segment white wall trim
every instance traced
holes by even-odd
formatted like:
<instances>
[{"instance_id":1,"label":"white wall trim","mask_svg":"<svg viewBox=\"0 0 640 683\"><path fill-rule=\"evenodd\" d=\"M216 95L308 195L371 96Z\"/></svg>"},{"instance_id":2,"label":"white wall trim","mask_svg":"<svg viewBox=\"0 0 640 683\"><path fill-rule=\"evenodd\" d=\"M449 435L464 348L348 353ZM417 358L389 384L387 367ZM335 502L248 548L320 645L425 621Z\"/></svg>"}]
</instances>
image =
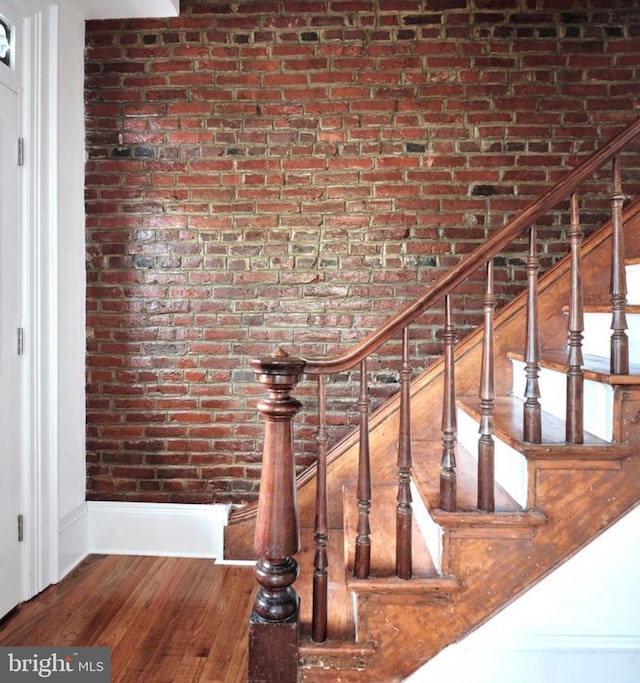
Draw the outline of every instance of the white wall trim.
<instances>
[{"instance_id":1,"label":"white wall trim","mask_svg":"<svg viewBox=\"0 0 640 683\"><path fill-rule=\"evenodd\" d=\"M227 523L230 506L221 504L200 505L160 503L112 502L89 501L87 505L89 525L89 552L101 554L120 554L209 558L224 558L224 528Z\"/></svg>"},{"instance_id":2,"label":"white wall trim","mask_svg":"<svg viewBox=\"0 0 640 683\"><path fill-rule=\"evenodd\" d=\"M567 561L473 632L446 648L405 680L412 683L441 683L474 679L478 683L493 683L499 670L501 680L522 683L598 683L609 680L616 683L637 683L640 660L640 627L637 616L640 594L639 570L640 562L640 505L630 511Z\"/></svg>"},{"instance_id":3,"label":"white wall trim","mask_svg":"<svg viewBox=\"0 0 640 683\"><path fill-rule=\"evenodd\" d=\"M25 351L23 379L21 431L22 449L22 501L25 520L25 542L23 550L22 598L26 600L58 580L57 405L56 396L57 377L56 292L55 244L57 229L57 29L57 7L43 7L26 18L23 25L23 132L25 139L25 183L22 202L23 258L22 264L23 322L25 333Z\"/></svg>"},{"instance_id":4,"label":"white wall trim","mask_svg":"<svg viewBox=\"0 0 640 683\"><path fill-rule=\"evenodd\" d=\"M529 630L523 628L515 632L501 632L490 637L482 636L475 639L472 634L462 647L465 651L480 651L485 652L488 648L495 650L554 652L571 652L580 651L599 652L622 651L640 651L640 633L572 633L556 631L537 630Z\"/></svg>"},{"instance_id":5,"label":"white wall trim","mask_svg":"<svg viewBox=\"0 0 640 683\"><path fill-rule=\"evenodd\" d=\"M62 517L59 524L58 545L59 551L58 574L61 579L69 572L87 556L89 529L87 503L82 503Z\"/></svg>"}]
</instances>

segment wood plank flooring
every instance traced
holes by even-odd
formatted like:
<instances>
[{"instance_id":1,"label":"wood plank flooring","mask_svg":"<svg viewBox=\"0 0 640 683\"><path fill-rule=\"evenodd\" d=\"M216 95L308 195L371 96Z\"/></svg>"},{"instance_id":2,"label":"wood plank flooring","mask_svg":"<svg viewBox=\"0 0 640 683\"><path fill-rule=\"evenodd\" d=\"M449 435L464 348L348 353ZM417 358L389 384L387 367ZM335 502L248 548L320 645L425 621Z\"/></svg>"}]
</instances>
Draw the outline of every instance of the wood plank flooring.
<instances>
[{"instance_id":1,"label":"wood plank flooring","mask_svg":"<svg viewBox=\"0 0 640 683\"><path fill-rule=\"evenodd\" d=\"M43 645L109 646L111 650L112 683L245 683L247 679L247 644L248 624L256 588L253 567L218 565L212 560L176 558L92 555L88 557L67 577L24 605L0 626L0 646Z\"/></svg>"}]
</instances>

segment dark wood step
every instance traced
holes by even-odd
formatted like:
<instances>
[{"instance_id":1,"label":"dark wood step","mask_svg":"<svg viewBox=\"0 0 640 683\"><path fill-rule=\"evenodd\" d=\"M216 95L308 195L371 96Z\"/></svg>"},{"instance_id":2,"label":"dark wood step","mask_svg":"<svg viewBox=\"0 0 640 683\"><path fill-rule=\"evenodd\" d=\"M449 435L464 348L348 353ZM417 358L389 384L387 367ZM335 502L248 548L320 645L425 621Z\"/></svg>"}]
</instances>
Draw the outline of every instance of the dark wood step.
<instances>
[{"instance_id":1,"label":"dark wood step","mask_svg":"<svg viewBox=\"0 0 640 683\"><path fill-rule=\"evenodd\" d=\"M344 533L342 529L330 528L327 548L328 554L329 594L328 637L324 642L317 643L312 640L311 633L313 594L314 530L303 528L301 532L301 550L297 557L300 568L300 578L294 585L300 596L300 624L299 659L301 682L310 678L316 683L323 681L335 681L336 670L340 672L341 676L366 669L368 660L375 652L375 643L370 641L356 642L353 602L345 579L346 573L344 558ZM342 509L341 499L338 506Z\"/></svg>"},{"instance_id":2,"label":"dark wood step","mask_svg":"<svg viewBox=\"0 0 640 683\"><path fill-rule=\"evenodd\" d=\"M311 669L354 669L359 670L366 669L368 659L375 653L375 643L368 641L360 643L350 640L343 640L329 639L322 643L315 643L305 631L301 630L299 642L299 661L301 667Z\"/></svg>"},{"instance_id":3,"label":"dark wood step","mask_svg":"<svg viewBox=\"0 0 640 683\"><path fill-rule=\"evenodd\" d=\"M439 504L440 455L442 451L442 444L438 441L413 441L415 466L413 474L415 483L430 511L439 510ZM454 515L462 513L477 514L477 466L476 459L458 443L456 452L457 492L457 512L447 514ZM517 514L521 512L521 508L513 498L501 487L497 485L495 493L495 507L497 512L507 514Z\"/></svg>"},{"instance_id":4,"label":"dark wood step","mask_svg":"<svg viewBox=\"0 0 640 683\"><path fill-rule=\"evenodd\" d=\"M373 486L370 517L371 535L371 578L366 581L381 580L395 580L395 537L396 521L395 517L397 488L392 485ZM355 539L357 534L358 516L356 485L343 486L345 554L347 578L350 584L354 581L353 576ZM413 577L417 579L434 578L438 576L435 566L414 519L413 524Z\"/></svg>"},{"instance_id":5,"label":"dark wood step","mask_svg":"<svg viewBox=\"0 0 640 683\"><path fill-rule=\"evenodd\" d=\"M594 302L592 303L585 303L584 308L583 306L584 313L611 313L611 307L610 303L600 303ZM625 309L627 314L634 315L640 314L640 305L632 304L627 304ZM568 307L564 306L563 309L563 313L568 314Z\"/></svg>"},{"instance_id":6,"label":"dark wood step","mask_svg":"<svg viewBox=\"0 0 640 683\"><path fill-rule=\"evenodd\" d=\"M449 530L455 530L458 534L511 537L531 536L537 526L545 523L546 519L542 512L535 510L523 511L516 501L497 483L495 487L495 510L491 512L480 511L477 507L477 460L458 443L456 452L457 494L457 509L454 513L439 509L439 478L440 470L439 459L432 457L424 457L427 451L438 453L441 449L441 443L419 441L414 443L415 460L419 463L414 469L414 481L429 509L432 519L441 526ZM431 467L425 467L424 462L431 462Z\"/></svg>"},{"instance_id":7,"label":"dark wood step","mask_svg":"<svg viewBox=\"0 0 640 683\"><path fill-rule=\"evenodd\" d=\"M353 576L354 550L358 517L355 486L344 486L345 534L345 551L348 589L356 592L380 595L410 596L425 601L448 600L451 594L459 589L459 582L455 577L439 576L414 515L412 541L412 578L407 580L395 576L395 533L396 487L391 485L374 487L372 494L371 519L371 573L368 578L358 579Z\"/></svg>"},{"instance_id":8,"label":"dark wood step","mask_svg":"<svg viewBox=\"0 0 640 683\"><path fill-rule=\"evenodd\" d=\"M616 462L631 454L629 447L623 444L608 442L585 431L583 444L574 444L566 442L564 421L546 412L542 411L542 444L532 444L522 440L523 428L523 401L512 396L496 397L494 404L494 425L496 437L531 460L540 461L549 460L562 463L566 467L583 467L597 462L598 467L617 468ZM458 406L476 420L480 420L480 410L479 399L472 397L459 397Z\"/></svg>"},{"instance_id":9,"label":"dark wood step","mask_svg":"<svg viewBox=\"0 0 640 683\"><path fill-rule=\"evenodd\" d=\"M604 357L584 354L583 370L585 379L609 385L640 385L640 364L631 364L629 368L629 374L621 375L615 375L610 373L609 359ZM545 350L541 356L540 367L564 373L568 371L567 354L566 350ZM508 359L524 362L524 354L519 351L507 351Z\"/></svg>"},{"instance_id":10,"label":"dark wood step","mask_svg":"<svg viewBox=\"0 0 640 683\"><path fill-rule=\"evenodd\" d=\"M299 660L298 683L337 683L363 683L363 681L372 680L368 672L370 664L369 657L342 658L330 656L323 656L320 652L316 655L300 655Z\"/></svg>"},{"instance_id":11,"label":"dark wood step","mask_svg":"<svg viewBox=\"0 0 640 683\"><path fill-rule=\"evenodd\" d=\"M327 550L328 556L329 598L328 639L335 642L343 640L348 643L355 643L355 626L353 616L352 603L345 581L344 548L344 538L342 529L330 529ZM313 578L315 549L314 540L314 530L303 528L301 532L301 549L296 558L299 564L300 578L293 584L300 597L300 613L301 637L309 636L311 630L313 595Z\"/></svg>"}]
</instances>

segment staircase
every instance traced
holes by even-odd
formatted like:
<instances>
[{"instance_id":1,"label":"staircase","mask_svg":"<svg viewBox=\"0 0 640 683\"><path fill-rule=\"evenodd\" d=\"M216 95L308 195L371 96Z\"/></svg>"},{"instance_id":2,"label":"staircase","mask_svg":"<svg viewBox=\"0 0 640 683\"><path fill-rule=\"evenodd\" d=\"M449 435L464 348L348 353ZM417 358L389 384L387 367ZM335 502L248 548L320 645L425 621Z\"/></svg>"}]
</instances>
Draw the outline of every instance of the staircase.
<instances>
[{"instance_id":1,"label":"staircase","mask_svg":"<svg viewBox=\"0 0 640 683\"><path fill-rule=\"evenodd\" d=\"M257 551L259 592L250 633L250 681L401 681L445 647L462 638L565 561L640 502L640 199L625 203L621 187L621 152L640 135L640 121L636 121L488 240L416 301L347 353L328 359L299 359L282 354L253 363L270 396L259 408L268 422L259 508L238 511L227 530L226 549L228 557L249 558L254 537ZM360 365L360 428L327 453L324 425L324 375ZM318 375L318 465L294 482L291 424L300 406L290 395L303 372ZM366 357L398 334L402 336L401 391L371 415L369 411ZM443 359L411 379L410 326L426 310L444 300ZM580 225L578 189L585 180L611 161L611 219L584 241ZM529 237L523 258L527 289L496 313L493 273L493 258L522 234ZM483 326L457 343L451 293L481 266L487 268ZM540 277L535 223L569 197L568 255ZM272 653L289 651L295 660L287 675L263 673ZM299 610L292 586L296 574L294 554L301 572L293 587L301 597ZM281 631L275 638L263 634L270 623Z\"/></svg>"}]
</instances>

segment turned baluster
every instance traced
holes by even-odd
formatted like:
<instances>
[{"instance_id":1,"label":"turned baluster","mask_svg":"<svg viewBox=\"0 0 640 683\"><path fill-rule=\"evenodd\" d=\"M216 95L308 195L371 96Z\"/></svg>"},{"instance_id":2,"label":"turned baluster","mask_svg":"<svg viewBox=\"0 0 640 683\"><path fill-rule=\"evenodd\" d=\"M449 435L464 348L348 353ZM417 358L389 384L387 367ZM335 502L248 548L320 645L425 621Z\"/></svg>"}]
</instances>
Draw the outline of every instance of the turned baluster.
<instances>
[{"instance_id":1,"label":"turned baluster","mask_svg":"<svg viewBox=\"0 0 640 683\"><path fill-rule=\"evenodd\" d=\"M540 338L538 308L538 280L539 262L537 254L536 228L532 225L530 232L529 251L526 266L528 284L527 293L527 320L525 354L525 365L526 383L524 395L525 399L523 410L523 440L532 443L541 443L541 411L539 382L540 364Z\"/></svg>"},{"instance_id":2,"label":"turned baluster","mask_svg":"<svg viewBox=\"0 0 640 683\"><path fill-rule=\"evenodd\" d=\"M455 455L457 427L455 397L455 373L454 348L456 337L452 319L450 296L448 294L445 298L445 323L443 332L444 348L444 381L442 423L442 451L440 481L440 508L446 511L456 511L456 459Z\"/></svg>"},{"instance_id":3,"label":"turned baluster","mask_svg":"<svg viewBox=\"0 0 640 683\"><path fill-rule=\"evenodd\" d=\"M612 374L629 374L629 350L628 345L626 311L626 281L624 235L622 221L622 209L625 198L622 193L620 165L619 157L615 157L613 161L612 230L611 280L610 285L612 316L611 328L612 332L610 346L610 368Z\"/></svg>"},{"instance_id":4,"label":"turned baluster","mask_svg":"<svg viewBox=\"0 0 640 683\"><path fill-rule=\"evenodd\" d=\"M290 394L299 381L305 365L304 361L280 351L271 357L252 359L251 366L268 391L268 397L258 402L258 409L265 419L265 431L260 489L254 540L254 549L259 559L256 565L255 574L260 587L255 599L249 630L249 683L294 683L297 679L299 598L292 585L298 576L298 565L293 556L299 551L299 527L296 494L293 440L293 418L302 405Z\"/></svg>"},{"instance_id":5,"label":"turned baluster","mask_svg":"<svg viewBox=\"0 0 640 683\"><path fill-rule=\"evenodd\" d=\"M358 507L358 521L355 551L354 574L355 578L368 578L370 569L370 554L371 550L370 527L371 483L369 449L369 437L368 410L369 406L367 382L367 362L363 360L360 367L360 394L358 402L358 408L360 415L360 424L359 463L357 489Z\"/></svg>"},{"instance_id":6,"label":"turned baluster","mask_svg":"<svg viewBox=\"0 0 640 683\"><path fill-rule=\"evenodd\" d=\"M568 357L566 421L566 441L570 443L583 443L583 387L584 383L582 342L584 326L583 317L583 297L581 267L581 244L583 235L579 221L578 202L577 193L572 193L571 198L571 226L569 231L571 268L571 282L570 305L568 329Z\"/></svg>"},{"instance_id":7,"label":"turned baluster","mask_svg":"<svg viewBox=\"0 0 640 683\"><path fill-rule=\"evenodd\" d=\"M397 465L398 469L398 486L396 520L396 574L399 578L406 579L411 578L412 570L412 512L411 478L412 456L410 404L410 389L411 369L409 361L409 331L406 327L403 332L400 403L398 455Z\"/></svg>"},{"instance_id":8,"label":"turned baluster","mask_svg":"<svg viewBox=\"0 0 640 683\"><path fill-rule=\"evenodd\" d=\"M483 347L481 373L480 400L480 434L478 446L478 509L485 511L494 511L494 428L493 419L495 392L494 385L494 328L493 321L496 302L494 294L493 273L493 260L487 263L487 283L485 295L483 302L484 316Z\"/></svg>"},{"instance_id":9,"label":"turned baluster","mask_svg":"<svg viewBox=\"0 0 640 683\"><path fill-rule=\"evenodd\" d=\"M316 440L318 447L316 489L315 535L314 534L315 549L313 583L312 620L312 639L316 642L323 642L327 636L328 598L328 556L327 552L328 538L328 508L327 485L327 447L325 379L324 375L318 375L318 428Z\"/></svg>"}]
</instances>

